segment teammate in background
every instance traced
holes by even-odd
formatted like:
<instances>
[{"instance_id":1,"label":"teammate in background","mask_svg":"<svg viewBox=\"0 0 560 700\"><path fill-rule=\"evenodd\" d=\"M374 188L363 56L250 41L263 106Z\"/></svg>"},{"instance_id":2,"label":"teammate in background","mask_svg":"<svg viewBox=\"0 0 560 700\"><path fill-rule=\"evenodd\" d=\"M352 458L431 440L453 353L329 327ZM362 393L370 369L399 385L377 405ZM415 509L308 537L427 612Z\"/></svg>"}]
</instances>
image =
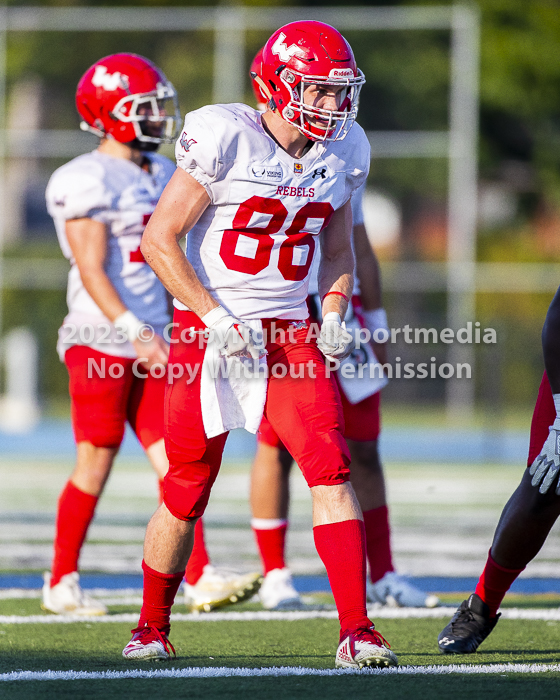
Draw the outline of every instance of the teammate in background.
<instances>
[{"instance_id":1,"label":"teammate in background","mask_svg":"<svg viewBox=\"0 0 560 700\"><path fill-rule=\"evenodd\" d=\"M366 615L365 546L361 511L348 477L349 452L342 433L342 412L337 386L327 370L325 357L342 359L352 351L353 337L341 326L354 280L350 196L366 179L369 166L369 144L361 127L354 125L359 91L364 81L347 42L334 28L316 21L290 23L274 33L264 47L261 80L270 103L264 116L243 104L209 106L188 114L176 149L178 168L164 192L143 237L142 249L147 260L175 298L175 324L170 361L191 369L168 387L166 401L166 442L170 465L164 484L164 501L148 525L144 554L144 600L139 622L122 654L128 658L168 658L172 650L169 640L170 612L191 549L195 522L203 513L219 468L228 430L242 426L255 433L264 413L303 471L312 492L315 544L329 575L342 629L335 664L349 667L397 665L396 657ZM323 317L319 340L308 332L307 284L317 237L323 250L319 278ZM187 233L187 258L177 242ZM228 373L209 371L224 365Z\"/></svg>"},{"instance_id":2,"label":"teammate in background","mask_svg":"<svg viewBox=\"0 0 560 700\"><path fill-rule=\"evenodd\" d=\"M180 118L175 90L158 68L146 58L131 54L115 54L97 61L84 75L77 86L76 105L84 121L81 126L100 137L99 148L68 163L53 173L47 189L47 204L64 254L71 262L67 299L69 312L59 333L58 351L69 371L73 426L77 445L77 462L74 470L59 499L52 570L44 575L43 608L55 613L97 615L106 613L105 606L84 593L79 584L78 565L80 550L124 434L125 423L128 419L161 482L168 469L163 437L163 407L165 376L156 377L146 372L154 364L166 365L169 351L162 333L170 318L167 293L141 255L140 244L144 227L175 168L170 160L155 153L161 143L174 142ZM216 588L217 575L199 555L185 572L191 583ZM239 590L239 577L222 577L222 597ZM203 548L202 522L198 529L199 552ZM101 378L94 367L105 367L105 376ZM134 364L138 357L144 360L135 373Z\"/></svg>"},{"instance_id":3,"label":"teammate in background","mask_svg":"<svg viewBox=\"0 0 560 700\"><path fill-rule=\"evenodd\" d=\"M380 428L380 383L371 383L368 388L366 380L360 380L358 400L351 395L353 387L349 384L345 390L338 380L344 415L345 435L351 454L351 480L363 513L369 574L367 592L370 602L409 607L434 607L440 603L436 596L426 594L394 572L384 478L377 445ZM289 491L289 477L293 461L266 418L263 418L258 434L258 442L251 478L252 524L261 558L265 579L258 596L266 609L278 609L301 606L302 600L293 585L291 574L285 563L285 541L288 523ZM355 279L351 306L346 313L346 322L351 323L354 318L373 335L379 329L388 329L386 314L382 306L381 276L378 260L369 242L364 224L362 201L365 183L352 196L353 244L356 261ZM266 97L255 78L261 73L262 53L261 48L253 60L250 70L258 112L266 111ZM315 321L321 307L317 283L317 257L311 270L308 304ZM386 345L376 343L374 347L376 357L383 365L386 361ZM358 362L364 362L364 354L356 351L351 356Z\"/></svg>"},{"instance_id":4,"label":"teammate in background","mask_svg":"<svg viewBox=\"0 0 560 700\"><path fill-rule=\"evenodd\" d=\"M389 519L384 477L377 444L380 428L380 382L368 382L367 378L359 380L360 386L342 385L337 371L337 379L344 414L345 436L351 453L350 478L363 513L369 574L367 585L368 599L373 603L403 607L436 607L439 603L438 598L419 589L394 571L391 548ZM291 573L285 562L285 541L288 524L289 478L293 460L267 420L263 418L258 434L257 449L252 469L251 490L252 524L261 558L265 577L258 595L266 609L279 609L301 606L302 600L293 585ZM373 335L378 329L387 327L386 315L381 305L381 289L378 261L369 243L363 222L362 203L363 185L352 198L353 237L356 259L356 274L352 300L346 315L347 326L355 319ZM375 344L375 357L366 358L363 350L354 352L351 356L356 364L376 360L386 363L386 345ZM313 272L311 276L309 304L313 318L321 307ZM353 388L360 390L358 396L352 396Z\"/></svg>"},{"instance_id":5,"label":"teammate in background","mask_svg":"<svg viewBox=\"0 0 560 700\"><path fill-rule=\"evenodd\" d=\"M560 513L560 483L558 477L560 470L560 288L549 306L542 333L542 341L545 369L532 419L527 467L520 484L505 506L498 523L486 564L473 594L461 604L450 622L439 635L438 643L441 653L467 654L475 652L496 626L500 616L498 610L508 590L530 561L538 554Z\"/></svg>"}]
</instances>

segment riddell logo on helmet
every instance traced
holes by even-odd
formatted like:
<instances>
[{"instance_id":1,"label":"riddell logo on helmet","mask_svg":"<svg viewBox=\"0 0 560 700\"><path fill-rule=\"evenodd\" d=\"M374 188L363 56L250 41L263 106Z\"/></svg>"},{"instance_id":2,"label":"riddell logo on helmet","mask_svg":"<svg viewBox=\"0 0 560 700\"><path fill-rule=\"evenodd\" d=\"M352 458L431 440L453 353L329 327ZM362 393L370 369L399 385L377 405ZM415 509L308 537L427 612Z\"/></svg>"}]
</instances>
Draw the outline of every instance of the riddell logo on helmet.
<instances>
[{"instance_id":1,"label":"riddell logo on helmet","mask_svg":"<svg viewBox=\"0 0 560 700\"><path fill-rule=\"evenodd\" d=\"M97 87L101 87L105 90L109 91L113 91L121 87L125 88L128 83L128 78L117 71L116 73L109 74L106 67L102 65L97 65L95 71L94 75L92 78L92 84Z\"/></svg>"},{"instance_id":2,"label":"riddell logo on helmet","mask_svg":"<svg viewBox=\"0 0 560 700\"><path fill-rule=\"evenodd\" d=\"M354 73L352 69L347 68L345 69L332 69L329 74L328 78L354 77Z\"/></svg>"}]
</instances>

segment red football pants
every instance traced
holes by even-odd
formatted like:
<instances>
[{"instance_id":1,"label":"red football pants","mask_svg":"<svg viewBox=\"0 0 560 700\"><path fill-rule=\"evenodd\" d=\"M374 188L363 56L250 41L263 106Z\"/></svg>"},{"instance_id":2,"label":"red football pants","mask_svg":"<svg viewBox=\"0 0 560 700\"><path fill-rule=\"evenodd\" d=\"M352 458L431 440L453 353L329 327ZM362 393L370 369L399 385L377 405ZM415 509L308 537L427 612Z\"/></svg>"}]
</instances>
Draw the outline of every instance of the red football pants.
<instances>
[{"instance_id":1,"label":"red football pants","mask_svg":"<svg viewBox=\"0 0 560 700\"><path fill-rule=\"evenodd\" d=\"M117 448L124 437L125 425L128 421L145 450L163 437L163 406L166 381L165 376L157 378L148 373L141 367L141 373L148 376L135 376L133 369L134 360L105 354L86 346L75 345L66 351L64 360L69 374L69 389L71 400L72 422L76 442L87 441L98 447ZM105 371L101 376L90 366L92 362Z\"/></svg>"},{"instance_id":2,"label":"red football pants","mask_svg":"<svg viewBox=\"0 0 560 700\"><path fill-rule=\"evenodd\" d=\"M333 374L328 372L324 360L313 339L308 338L308 328L304 327L285 334L280 338L278 333L267 343L269 375L267 397L264 413L273 428L299 465L309 486L341 484L348 480L350 456L344 437L344 423L339 394ZM208 502L211 488L218 473L227 433L208 439L204 431L200 400L201 368L205 350L199 334L193 334L193 340L189 339L183 329L205 330L202 321L192 312L176 310L173 321L179 325L174 328L169 363L189 364L191 371L167 385L165 403L165 442L170 465L164 483L164 503L177 519L188 520L202 515ZM291 322L275 320L277 328L289 328Z\"/></svg>"}]
</instances>

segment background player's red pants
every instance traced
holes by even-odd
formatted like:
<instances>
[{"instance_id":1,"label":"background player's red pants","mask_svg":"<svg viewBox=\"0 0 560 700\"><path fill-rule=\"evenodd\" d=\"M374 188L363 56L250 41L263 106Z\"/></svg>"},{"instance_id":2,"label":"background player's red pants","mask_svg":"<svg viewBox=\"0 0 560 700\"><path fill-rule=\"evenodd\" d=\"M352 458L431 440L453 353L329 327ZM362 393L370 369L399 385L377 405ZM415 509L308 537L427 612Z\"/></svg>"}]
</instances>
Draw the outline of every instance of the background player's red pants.
<instances>
[{"instance_id":1,"label":"background player's red pants","mask_svg":"<svg viewBox=\"0 0 560 700\"><path fill-rule=\"evenodd\" d=\"M356 404L351 404L340 389L340 394L344 420L344 438L358 442L377 441L380 431L380 391ZM286 449L284 445L272 427L267 417L263 416L257 436L258 441L279 449Z\"/></svg>"},{"instance_id":2,"label":"background player's red pants","mask_svg":"<svg viewBox=\"0 0 560 700\"><path fill-rule=\"evenodd\" d=\"M164 437L163 408L166 377L156 378L149 374L145 379L133 373L134 359L118 357L105 354L86 346L75 345L66 351L64 360L69 373L69 391L71 399L72 421L76 442L87 441L98 447L117 448L122 441L127 419L144 449ZM96 367L105 370L104 375L97 371ZM146 375L144 368L140 367L141 373ZM111 366L113 375L108 371Z\"/></svg>"},{"instance_id":3,"label":"background player's red pants","mask_svg":"<svg viewBox=\"0 0 560 700\"><path fill-rule=\"evenodd\" d=\"M267 360L270 372L265 414L273 428L298 463L309 486L339 484L348 480L350 456L343 436L344 424L338 389L333 376L328 376L324 360L313 339L307 342L307 328L301 328L267 344ZM180 325L175 327L171 346L170 363L185 363L197 369L194 380L190 382L188 372L167 387L165 402L165 438L170 467L164 483L164 502L171 513L181 520L188 520L202 515L218 472L227 433L208 439L204 431L200 398L201 367L204 356L204 346L198 342L199 334L192 343L179 340L182 330L189 327L201 331L206 327L193 312L175 310L174 321ZM289 321L276 321L277 327L289 328ZM312 367L314 377L310 376L309 363Z\"/></svg>"}]
</instances>

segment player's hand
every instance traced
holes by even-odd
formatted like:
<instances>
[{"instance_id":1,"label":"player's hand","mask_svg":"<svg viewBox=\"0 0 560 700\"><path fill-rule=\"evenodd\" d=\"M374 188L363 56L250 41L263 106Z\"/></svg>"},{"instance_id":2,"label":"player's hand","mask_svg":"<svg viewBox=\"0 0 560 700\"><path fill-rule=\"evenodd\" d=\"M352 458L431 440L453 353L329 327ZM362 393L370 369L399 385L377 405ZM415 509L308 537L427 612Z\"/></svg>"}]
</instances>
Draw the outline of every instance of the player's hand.
<instances>
[{"instance_id":1,"label":"player's hand","mask_svg":"<svg viewBox=\"0 0 560 700\"><path fill-rule=\"evenodd\" d=\"M139 358L143 359L142 366L148 369L157 364L166 366L169 358L169 346L161 336L154 334L152 338L145 340L138 338L132 341L132 343Z\"/></svg>"},{"instance_id":2,"label":"player's hand","mask_svg":"<svg viewBox=\"0 0 560 700\"><path fill-rule=\"evenodd\" d=\"M534 477L531 482L532 486L537 487L540 483L539 492L543 494L547 492L560 470L560 430L551 425L549 434L540 453L533 463L530 468L530 475ZM556 484L556 493L560 496L560 484Z\"/></svg>"},{"instance_id":3,"label":"player's hand","mask_svg":"<svg viewBox=\"0 0 560 700\"><path fill-rule=\"evenodd\" d=\"M330 312L325 315L321 327L320 336L316 344L325 357L341 360L349 356L355 347L354 337L346 330L345 326L341 321L340 315L335 312Z\"/></svg>"},{"instance_id":4,"label":"player's hand","mask_svg":"<svg viewBox=\"0 0 560 700\"><path fill-rule=\"evenodd\" d=\"M219 306L201 318L210 330L209 340L217 343L221 355L228 356L246 357L257 359L264 356L266 352L253 330L229 314L223 307Z\"/></svg>"}]
</instances>

